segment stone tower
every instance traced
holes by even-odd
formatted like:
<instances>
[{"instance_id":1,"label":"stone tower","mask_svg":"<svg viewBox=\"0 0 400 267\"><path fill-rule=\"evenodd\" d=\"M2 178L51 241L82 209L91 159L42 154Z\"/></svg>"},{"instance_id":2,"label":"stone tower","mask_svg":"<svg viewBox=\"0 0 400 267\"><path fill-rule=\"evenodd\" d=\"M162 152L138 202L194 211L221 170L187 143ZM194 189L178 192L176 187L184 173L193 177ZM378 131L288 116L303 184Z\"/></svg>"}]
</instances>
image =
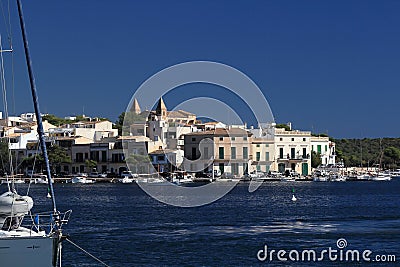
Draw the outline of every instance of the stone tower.
<instances>
[{"instance_id":1,"label":"stone tower","mask_svg":"<svg viewBox=\"0 0 400 267\"><path fill-rule=\"evenodd\" d=\"M156 111L156 115L161 117L162 120L165 120L167 116L167 109L163 100L162 97L161 97L157 105Z\"/></svg>"},{"instance_id":2,"label":"stone tower","mask_svg":"<svg viewBox=\"0 0 400 267\"><path fill-rule=\"evenodd\" d=\"M141 110L138 102L136 98L135 97L133 105L131 107L130 111L136 114L140 114L141 112Z\"/></svg>"}]
</instances>

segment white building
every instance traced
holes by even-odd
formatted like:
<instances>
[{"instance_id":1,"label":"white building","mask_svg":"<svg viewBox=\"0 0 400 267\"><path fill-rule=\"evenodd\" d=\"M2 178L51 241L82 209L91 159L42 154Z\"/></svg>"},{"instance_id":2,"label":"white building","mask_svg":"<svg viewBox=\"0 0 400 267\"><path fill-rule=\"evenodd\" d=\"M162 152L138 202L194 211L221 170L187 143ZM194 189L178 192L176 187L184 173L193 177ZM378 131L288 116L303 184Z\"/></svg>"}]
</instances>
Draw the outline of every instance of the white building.
<instances>
[{"instance_id":1,"label":"white building","mask_svg":"<svg viewBox=\"0 0 400 267\"><path fill-rule=\"evenodd\" d=\"M311 174L311 132L307 131L291 130L287 131L283 128L274 128L273 134L274 136L274 151L275 149L274 161L271 168L275 171L278 171L282 173L288 170L293 170L302 175L307 175Z\"/></svg>"},{"instance_id":2,"label":"white building","mask_svg":"<svg viewBox=\"0 0 400 267\"><path fill-rule=\"evenodd\" d=\"M118 134L118 130L112 128L112 123L109 121L87 121L83 122L77 122L69 124L63 125L64 126L49 129L49 137L68 137L81 136L90 139L94 142L99 141L103 138L112 137L116 137Z\"/></svg>"},{"instance_id":3,"label":"white building","mask_svg":"<svg viewBox=\"0 0 400 267\"><path fill-rule=\"evenodd\" d=\"M312 150L320 155L321 159L323 165L327 165L332 164L332 165L336 164L336 160L335 143L330 141L328 137L312 136L311 139L311 148Z\"/></svg>"}]
</instances>

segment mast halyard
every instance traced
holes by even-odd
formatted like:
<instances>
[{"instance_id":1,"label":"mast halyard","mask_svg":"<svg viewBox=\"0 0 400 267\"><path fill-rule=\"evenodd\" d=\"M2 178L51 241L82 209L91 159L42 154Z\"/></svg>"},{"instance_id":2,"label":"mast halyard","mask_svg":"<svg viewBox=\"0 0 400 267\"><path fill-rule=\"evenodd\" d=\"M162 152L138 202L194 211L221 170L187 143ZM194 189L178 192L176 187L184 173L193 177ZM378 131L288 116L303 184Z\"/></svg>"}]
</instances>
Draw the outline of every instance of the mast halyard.
<instances>
[{"instance_id":1,"label":"mast halyard","mask_svg":"<svg viewBox=\"0 0 400 267\"><path fill-rule=\"evenodd\" d=\"M23 16L21 1L17 0L18 11L20 24L23 40L26 61L28 69L29 78L34 107L35 112L37 120L37 130L39 137L41 148L43 155L47 174L48 186L50 191L52 202L54 215L56 215L56 220L57 222L58 212L56 206L55 197L54 193L52 180L51 176L50 167L45 140L44 132L40 110L39 105L34 76L32 68L31 60L29 50L27 38Z\"/></svg>"}]
</instances>

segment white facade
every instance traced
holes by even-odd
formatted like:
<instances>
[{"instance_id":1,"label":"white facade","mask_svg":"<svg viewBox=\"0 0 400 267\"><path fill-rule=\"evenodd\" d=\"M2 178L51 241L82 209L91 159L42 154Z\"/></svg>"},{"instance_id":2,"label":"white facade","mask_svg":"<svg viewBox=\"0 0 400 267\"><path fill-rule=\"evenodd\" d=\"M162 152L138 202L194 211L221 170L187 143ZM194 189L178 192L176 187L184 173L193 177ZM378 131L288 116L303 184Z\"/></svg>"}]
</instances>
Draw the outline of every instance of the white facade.
<instances>
[{"instance_id":1,"label":"white facade","mask_svg":"<svg viewBox=\"0 0 400 267\"><path fill-rule=\"evenodd\" d=\"M272 164L272 168L274 171L278 171L282 173L288 170L293 170L302 175L311 175L311 132L307 131L300 131L296 130L288 131L282 128L274 128L274 151L275 149L274 163Z\"/></svg>"},{"instance_id":2,"label":"white facade","mask_svg":"<svg viewBox=\"0 0 400 267\"><path fill-rule=\"evenodd\" d=\"M323 165L336 164L336 152L335 143L330 141L328 137L320 137L312 136L311 139L311 145L312 151L313 151L320 154L322 163Z\"/></svg>"},{"instance_id":3,"label":"white facade","mask_svg":"<svg viewBox=\"0 0 400 267\"><path fill-rule=\"evenodd\" d=\"M97 122L78 122L70 124L65 125L62 127L53 128L49 129L49 135L52 137L68 137L81 136L89 139L94 142L99 141L103 138L110 137L116 137L118 134L118 130L112 128L112 123L108 121L101 121Z\"/></svg>"}]
</instances>

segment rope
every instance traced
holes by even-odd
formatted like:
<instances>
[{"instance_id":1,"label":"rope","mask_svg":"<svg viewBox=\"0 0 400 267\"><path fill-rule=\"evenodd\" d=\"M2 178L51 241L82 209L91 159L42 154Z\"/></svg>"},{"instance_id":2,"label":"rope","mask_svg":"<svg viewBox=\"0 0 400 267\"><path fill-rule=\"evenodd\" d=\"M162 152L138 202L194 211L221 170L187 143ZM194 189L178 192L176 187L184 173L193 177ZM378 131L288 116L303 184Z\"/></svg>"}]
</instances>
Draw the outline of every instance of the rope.
<instances>
[{"instance_id":1,"label":"rope","mask_svg":"<svg viewBox=\"0 0 400 267\"><path fill-rule=\"evenodd\" d=\"M6 85L5 77L4 62L3 54L4 53L0 52L1 66L0 65L1 71L1 78L2 93L4 109L5 117L6 127L8 127L8 115L9 117L8 111ZM14 173L13 172L13 166L12 155L10 149L8 149L8 155L10 167L10 174ZM3 50L1 34L0 35L0 51L2 51ZM10 146L10 140L11 139L7 138L8 142L8 146Z\"/></svg>"},{"instance_id":2,"label":"rope","mask_svg":"<svg viewBox=\"0 0 400 267\"><path fill-rule=\"evenodd\" d=\"M98 262L107 267L111 267L105 263L87 251L69 239L67 237L65 240L67 241L86 254Z\"/></svg>"},{"instance_id":3,"label":"rope","mask_svg":"<svg viewBox=\"0 0 400 267\"><path fill-rule=\"evenodd\" d=\"M33 156L34 158L32 170L32 172L30 176L30 180L29 180L30 182L28 186L26 195L30 194L29 193L32 180L34 171L35 171L35 166L36 162L37 154L34 154ZM37 151L39 146L39 140L38 138L38 142L37 142L35 150Z\"/></svg>"}]
</instances>

